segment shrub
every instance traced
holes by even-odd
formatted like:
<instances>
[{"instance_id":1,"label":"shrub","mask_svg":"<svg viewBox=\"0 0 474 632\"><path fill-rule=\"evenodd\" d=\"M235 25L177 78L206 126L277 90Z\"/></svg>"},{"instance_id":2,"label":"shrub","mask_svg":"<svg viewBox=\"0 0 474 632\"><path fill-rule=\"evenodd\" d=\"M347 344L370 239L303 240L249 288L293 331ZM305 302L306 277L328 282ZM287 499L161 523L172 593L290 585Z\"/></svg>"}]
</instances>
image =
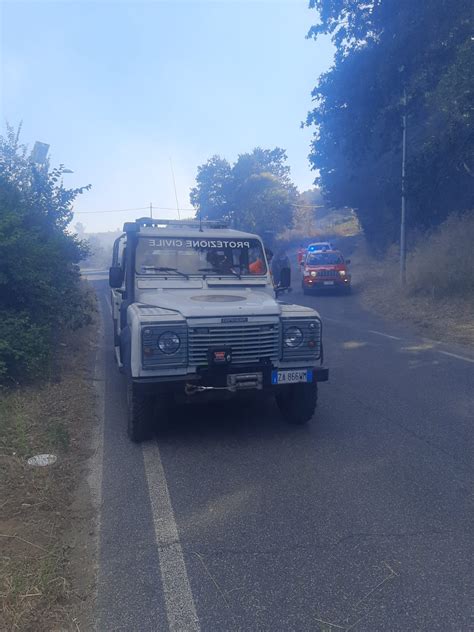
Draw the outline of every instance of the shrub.
<instances>
[{"instance_id":1,"label":"shrub","mask_svg":"<svg viewBox=\"0 0 474 632\"><path fill-rule=\"evenodd\" d=\"M72 204L75 198L87 188L65 189L62 183L63 166L50 170L48 165L35 165L29 158L26 146L19 144L19 130L16 134L11 127L7 127L7 135L0 138L0 249L2 253L0 260L0 309L2 323L0 327L0 379L30 376L47 362L52 335L59 327L72 325L76 327L88 321L89 305L82 298L78 263L87 253L87 249L81 241L66 231L72 216Z\"/></svg>"},{"instance_id":2,"label":"shrub","mask_svg":"<svg viewBox=\"0 0 474 632\"><path fill-rule=\"evenodd\" d=\"M48 362L49 356L49 327L33 324L26 313L9 312L1 311L0 316L0 380L8 378L15 380L21 377L29 377L38 373L42 366Z\"/></svg>"}]
</instances>

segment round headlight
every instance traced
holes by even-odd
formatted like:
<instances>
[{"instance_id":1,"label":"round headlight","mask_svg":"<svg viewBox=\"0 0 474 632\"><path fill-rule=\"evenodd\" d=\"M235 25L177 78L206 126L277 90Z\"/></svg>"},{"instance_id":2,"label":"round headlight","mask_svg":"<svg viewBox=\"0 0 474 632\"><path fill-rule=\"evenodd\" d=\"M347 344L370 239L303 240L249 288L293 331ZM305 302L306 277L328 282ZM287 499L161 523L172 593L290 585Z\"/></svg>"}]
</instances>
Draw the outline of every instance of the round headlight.
<instances>
[{"instance_id":1,"label":"round headlight","mask_svg":"<svg viewBox=\"0 0 474 632\"><path fill-rule=\"evenodd\" d=\"M170 331L166 331L160 336L158 340L158 346L161 351L166 354L173 354L177 352L180 347L181 342L179 336L175 333Z\"/></svg>"},{"instance_id":2,"label":"round headlight","mask_svg":"<svg viewBox=\"0 0 474 632\"><path fill-rule=\"evenodd\" d=\"M339 273L340 276L342 277L346 276L346 271L344 270L340 270Z\"/></svg>"},{"instance_id":3,"label":"round headlight","mask_svg":"<svg viewBox=\"0 0 474 632\"><path fill-rule=\"evenodd\" d=\"M295 348L301 345L303 341L303 334L300 328L294 326L289 328L285 330L284 335L284 345L291 348Z\"/></svg>"},{"instance_id":4,"label":"round headlight","mask_svg":"<svg viewBox=\"0 0 474 632\"><path fill-rule=\"evenodd\" d=\"M316 277L317 276L317 272L313 270L313 272L312 270L310 274L312 277Z\"/></svg>"}]
</instances>

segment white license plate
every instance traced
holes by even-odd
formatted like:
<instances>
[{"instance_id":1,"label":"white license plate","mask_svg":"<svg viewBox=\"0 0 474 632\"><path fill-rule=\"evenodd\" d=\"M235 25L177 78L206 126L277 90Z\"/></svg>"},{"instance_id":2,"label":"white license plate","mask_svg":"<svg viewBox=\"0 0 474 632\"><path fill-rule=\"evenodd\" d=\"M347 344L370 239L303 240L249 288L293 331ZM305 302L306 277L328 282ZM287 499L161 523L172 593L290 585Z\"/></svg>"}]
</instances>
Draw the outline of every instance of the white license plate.
<instances>
[{"instance_id":1,"label":"white license plate","mask_svg":"<svg viewBox=\"0 0 474 632\"><path fill-rule=\"evenodd\" d=\"M325 281L324 280L323 285L328 286L332 286L334 285L334 281Z\"/></svg>"},{"instance_id":2,"label":"white license plate","mask_svg":"<svg viewBox=\"0 0 474 632\"><path fill-rule=\"evenodd\" d=\"M276 385L279 384L290 384L303 382L305 383L313 381L313 372L311 369L303 370L293 370L276 370L272 371L272 384Z\"/></svg>"}]
</instances>

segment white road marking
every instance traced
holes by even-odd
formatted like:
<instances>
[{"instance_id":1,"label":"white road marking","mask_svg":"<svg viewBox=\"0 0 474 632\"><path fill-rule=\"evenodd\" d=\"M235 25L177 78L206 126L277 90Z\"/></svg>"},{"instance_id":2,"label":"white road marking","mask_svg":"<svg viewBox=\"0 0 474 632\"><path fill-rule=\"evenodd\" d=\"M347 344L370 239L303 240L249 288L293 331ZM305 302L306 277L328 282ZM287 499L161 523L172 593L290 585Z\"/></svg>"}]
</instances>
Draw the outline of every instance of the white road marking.
<instances>
[{"instance_id":1,"label":"white road marking","mask_svg":"<svg viewBox=\"0 0 474 632\"><path fill-rule=\"evenodd\" d=\"M107 302L107 306L108 304L109 311L112 317L113 317L113 312L111 303L108 300Z\"/></svg>"},{"instance_id":2,"label":"white road marking","mask_svg":"<svg viewBox=\"0 0 474 632\"><path fill-rule=\"evenodd\" d=\"M369 330L369 334L370 333L378 335L391 339L398 340L402 340L402 338L374 330Z\"/></svg>"},{"instance_id":3,"label":"white road marking","mask_svg":"<svg viewBox=\"0 0 474 632\"><path fill-rule=\"evenodd\" d=\"M160 567L168 621L170 632L200 632L200 626L188 577L168 488L158 445L153 441L142 445L147 480L152 511L156 542L158 547Z\"/></svg>"},{"instance_id":4,"label":"white road marking","mask_svg":"<svg viewBox=\"0 0 474 632\"><path fill-rule=\"evenodd\" d=\"M447 356L455 358L461 360L471 363L474 363L474 359L459 355L445 351L440 350L436 350L440 353Z\"/></svg>"}]
</instances>

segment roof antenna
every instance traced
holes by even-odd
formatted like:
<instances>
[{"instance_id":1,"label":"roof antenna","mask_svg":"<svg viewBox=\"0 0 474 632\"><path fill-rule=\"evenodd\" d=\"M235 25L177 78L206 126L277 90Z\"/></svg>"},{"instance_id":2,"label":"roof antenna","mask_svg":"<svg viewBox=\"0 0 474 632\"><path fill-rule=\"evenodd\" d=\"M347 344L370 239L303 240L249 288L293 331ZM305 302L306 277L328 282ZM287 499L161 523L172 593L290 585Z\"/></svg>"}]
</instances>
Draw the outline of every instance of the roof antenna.
<instances>
[{"instance_id":1,"label":"roof antenna","mask_svg":"<svg viewBox=\"0 0 474 632\"><path fill-rule=\"evenodd\" d=\"M175 178L174 173L172 159L170 155L169 158L171 170L173 183L174 189L175 198L176 202L176 206L178 214L178 218L180 221L180 212L177 194Z\"/></svg>"}]
</instances>

